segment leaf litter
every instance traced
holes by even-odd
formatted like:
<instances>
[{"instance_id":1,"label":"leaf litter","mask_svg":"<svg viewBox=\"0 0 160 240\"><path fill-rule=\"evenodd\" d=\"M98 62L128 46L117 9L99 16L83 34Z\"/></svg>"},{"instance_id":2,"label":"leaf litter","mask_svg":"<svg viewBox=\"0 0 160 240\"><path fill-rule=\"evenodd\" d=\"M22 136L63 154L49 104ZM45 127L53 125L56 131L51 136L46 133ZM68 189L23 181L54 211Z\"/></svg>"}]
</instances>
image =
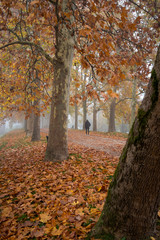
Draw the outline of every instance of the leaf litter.
<instances>
[{"instance_id":1,"label":"leaf litter","mask_svg":"<svg viewBox=\"0 0 160 240\"><path fill-rule=\"evenodd\" d=\"M55 163L43 161L46 148L45 133L41 133L42 137L40 142L31 143L29 138L26 137L22 131L14 131L0 139L0 171L0 186L1 190L0 199L0 239L20 240L25 239L64 239L68 240L85 239L90 231L97 221L103 208L104 203L109 185L118 162L118 157L110 157L107 152L102 151L72 142L69 142L69 158L61 163ZM76 135L73 130L70 134L70 139ZM80 134L85 136L85 133L81 131ZM76 134L78 138L78 130Z\"/></svg>"}]
</instances>

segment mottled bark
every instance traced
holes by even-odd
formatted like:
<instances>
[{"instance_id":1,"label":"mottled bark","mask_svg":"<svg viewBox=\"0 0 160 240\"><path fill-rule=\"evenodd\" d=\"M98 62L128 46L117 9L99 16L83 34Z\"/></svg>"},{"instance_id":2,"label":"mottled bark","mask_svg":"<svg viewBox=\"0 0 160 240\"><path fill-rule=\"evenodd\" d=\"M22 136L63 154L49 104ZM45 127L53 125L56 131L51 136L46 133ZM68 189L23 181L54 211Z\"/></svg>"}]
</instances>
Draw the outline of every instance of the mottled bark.
<instances>
[{"instance_id":1,"label":"mottled bark","mask_svg":"<svg viewBox=\"0 0 160 240\"><path fill-rule=\"evenodd\" d=\"M159 48L155 64L149 84L143 101L139 109L138 114L131 129L128 139L121 156L120 161L109 189L105 204L100 218L92 232L92 235L96 235L100 237L104 235L106 239L109 234L113 236L113 239L119 240L123 237L128 240L143 240L148 238L154 234L156 227L157 214L160 200L160 176L159 172L160 166L160 153L159 149L160 143L160 93L159 95L160 87L160 46Z\"/></svg>"},{"instance_id":2,"label":"mottled bark","mask_svg":"<svg viewBox=\"0 0 160 240\"><path fill-rule=\"evenodd\" d=\"M71 29L67 29L66 23L60 22L59 21L56 33L56 44L57 42L56 49L55 59L54 72L54 77L52 95L51 110L49 130L49 137L47 146L45 159L52 161L61 161L68 158L68 134L67 130L68 118L69 95L70 81L70 75L72 63L73 53L74 47L73 32L71 32ZM68 1L64 0L61 7L64 12L67 12Z\"/></svg>"},{"instance_id":3,"label":"mottled bark","mask_svg":"<svg viewBox=\"0 0 160 240\"><path fill-rule=\"evenodd\" d=\"M113 98L111 104L110 103L110 108L109 123L108 132L115 132L116 131L115 124L115 114L116 100L117 99Z\"/></svg>"}]
</instances>

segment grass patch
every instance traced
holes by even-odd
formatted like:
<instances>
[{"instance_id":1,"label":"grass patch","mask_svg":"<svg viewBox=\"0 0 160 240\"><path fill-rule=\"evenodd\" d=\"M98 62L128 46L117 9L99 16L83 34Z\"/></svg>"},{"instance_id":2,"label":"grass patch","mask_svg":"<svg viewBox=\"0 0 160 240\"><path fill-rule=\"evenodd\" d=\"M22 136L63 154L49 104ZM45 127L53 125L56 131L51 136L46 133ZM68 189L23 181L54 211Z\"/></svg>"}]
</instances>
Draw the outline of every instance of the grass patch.
<instances>
[{"instance_id":1,"label":"grass patch","mask_svg":"<svg viewBox=\"0 0 160 240\"><path fill-rule=\"evenodd\" d=\"M0 145L0 150L1 150L6 147L6 146L8 143L9 142L5 141L1 143L3 144Z\"/></svg>"}]
</instances>

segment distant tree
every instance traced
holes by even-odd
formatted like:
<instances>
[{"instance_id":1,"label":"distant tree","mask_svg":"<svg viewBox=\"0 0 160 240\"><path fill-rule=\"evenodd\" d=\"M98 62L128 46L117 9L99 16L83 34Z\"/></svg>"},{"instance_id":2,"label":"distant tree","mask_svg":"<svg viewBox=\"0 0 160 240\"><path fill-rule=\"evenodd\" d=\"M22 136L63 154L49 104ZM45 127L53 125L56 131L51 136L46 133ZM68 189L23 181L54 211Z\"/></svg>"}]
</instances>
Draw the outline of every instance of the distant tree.
<instances>
[{"instance_id":1,"label":"distant tree","mask_svg":"<svg viewBox=\"0 0 160 240\"><path fill-rule=\"evenodd\" d=\"M34 115L33 126L32 139L30 140L35 141L39 141L40 139L40 101L39 96L35 96L34 103L33 102L34 109L34 113L33 113ZM36 84L36 88L35 86L36 90L38 88L40 88L40 80L38 75L38 71L39 70L35 69L36 71L36 75L34 81L34 83Z\"/></svg>"}]
</instances>

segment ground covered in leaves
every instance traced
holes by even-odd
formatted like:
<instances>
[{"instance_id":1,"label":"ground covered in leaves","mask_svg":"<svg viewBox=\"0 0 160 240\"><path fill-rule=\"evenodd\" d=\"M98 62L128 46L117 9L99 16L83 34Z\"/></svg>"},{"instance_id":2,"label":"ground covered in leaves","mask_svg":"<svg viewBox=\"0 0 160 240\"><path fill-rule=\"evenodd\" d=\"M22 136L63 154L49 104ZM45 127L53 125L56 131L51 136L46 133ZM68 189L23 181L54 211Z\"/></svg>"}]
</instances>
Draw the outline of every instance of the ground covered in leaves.
<instances>
[{"instance_id":1,"label":"ground covered in leaves","mask_svg":"<svg viewBox=\"0 0 160 240\"><path fill-rule=\"evenodd\" d=\"M102 210L108 187L118 162L118 157L111 156L106 152L93 147L93 142L97 140L101 149L103 144L102 142L100 146L100 138L105 138L105 136L92 134L86 137L84 131L75 131L73 130L69 132L69 159L61 163L43 162L46 146L46 133L42 133L41 142L31 143L30 138L26 137L23 131L19 130L10 133L0 139L0 186L1 190L0 199L0 239L20 240L23 239L64 239L68 240L85 239L88 233L97 221ZM122 137L107 136L108 138L112 139L126 140ZM84 141L84 138L88 138L86 146L79 143ZM121 152L123 142L121 146L117 145ZM75 141L79 138L79 142ZM74 141L75 135L77 137ZM87 145L91 142L90 146Z\"/></svg>"}]
</instances>

